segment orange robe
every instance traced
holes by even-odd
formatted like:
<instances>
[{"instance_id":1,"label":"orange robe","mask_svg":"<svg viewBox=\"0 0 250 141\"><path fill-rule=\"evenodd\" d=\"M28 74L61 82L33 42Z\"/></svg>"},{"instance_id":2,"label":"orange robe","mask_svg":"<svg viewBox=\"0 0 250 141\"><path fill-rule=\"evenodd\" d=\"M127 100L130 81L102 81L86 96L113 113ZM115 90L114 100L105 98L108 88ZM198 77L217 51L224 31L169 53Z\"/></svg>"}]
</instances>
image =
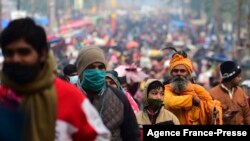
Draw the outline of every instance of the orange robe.
<instances>
[{"instance_id":1,"label":"orange robe","mask_svg":"<svg viewBox=\"0 0 250 141\"><path fill-rule=\"evenodd\" d=\"M175 94L171 89L171 85L169 84L165 86L164 101L165 108L169 110L175 114L179 120L181 125L196 125L217 124L222 124L222 108L220 102L216 100L213 100L208 91L200 85L189 83L186 89L180 94ZM200 99L200 106L194 106L192 101L192 97L193 95L197 95ZM215 107L216 108L218 112L218 117L215 117L214 112L213 113Z\"/></svg>"}]
</instances>

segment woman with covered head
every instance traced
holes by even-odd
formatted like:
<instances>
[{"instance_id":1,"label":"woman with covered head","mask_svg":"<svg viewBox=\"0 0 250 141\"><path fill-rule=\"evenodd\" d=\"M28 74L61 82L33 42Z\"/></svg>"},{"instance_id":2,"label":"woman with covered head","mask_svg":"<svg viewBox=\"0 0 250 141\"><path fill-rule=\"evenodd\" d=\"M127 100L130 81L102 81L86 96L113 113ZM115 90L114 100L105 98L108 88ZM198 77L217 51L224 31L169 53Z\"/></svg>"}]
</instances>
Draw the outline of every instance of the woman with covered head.
<instances>
[{"instance_id":1,"label":"woman with covered head","mask_svg":"<svg viewBox=\"0 0 250 141\"><path fill-rule=\"evenodd\" d=\"M120 90L124 93L128 100L134 112L134 113L138 113L140 110L137 104L133 98L130 94L131 93L126 92L125 88L124 90L118 78L118 73L116 71L112 70L111 71L107 71L106 74L106 84L111 86Z\"/></svg>"},{"instance_id":2,"label":"woman with covered head","mask_svg":"<svg viewBox=\"0 0 250 141\"><path fill-rule=\"evenodd\" d=\"M137 121L139 125L145 125L164 124L176 125L180 124L178 119L174 114L167 110L163 108L164 89L164 85L159 80L155 79L148 79L145 85L145 88L143 92L144 98L144 107L143 111L142 111L137 114L136 115Z\"/></svg>"},{"instance_id":3,"label":"woman with covered head","mask_svg":"<svg viewBox=\"0 0 250 141\"><path fill-rule=\"evenodd\" d=\"M190 80L191 75L193 71L192 63L185 53L181 52L176 52L173 56L170 62L170 75L172 76L171 83L165 86L165 94L164 103L166 108L167 108L177 116L181 124L186 125L195 125L216 124L222 124L221 107L220 102L212 99L212 98L206 89L201 86L197 84L192 83Z\"/></svg>"}]
</instances>

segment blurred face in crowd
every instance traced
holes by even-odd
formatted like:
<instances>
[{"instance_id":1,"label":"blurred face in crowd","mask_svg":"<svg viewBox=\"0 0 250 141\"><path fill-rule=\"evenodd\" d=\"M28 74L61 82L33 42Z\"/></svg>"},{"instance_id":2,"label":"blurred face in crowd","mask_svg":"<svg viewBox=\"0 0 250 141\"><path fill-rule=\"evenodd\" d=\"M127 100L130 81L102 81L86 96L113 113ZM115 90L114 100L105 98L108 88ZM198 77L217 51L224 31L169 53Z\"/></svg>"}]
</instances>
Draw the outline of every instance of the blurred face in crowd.
<instances>
[{"instance_id":1,"label":"blurred face in crowd","mask_svg":"<svg viewBox=\"0 0 250 141\"><path fill-rule=\"evenodd\" d=\"M164 95L164 91L162 87L157 87L157 88L150 90L148 94L148 98L153 99L155 99L163 101Z\"/></svg>"},{"instance_id":2,"label":"blurred face in crowd","mask_svg":"<svg viewBox=\"0 0 250 141\"><path fill-rule=\"evenodd\" d=\"M2 71L7 75L9 79L19 84L23 84L32 82L37 76L42 68L42 62L45 62L46 58L47 55L45 49L43 52L39 53L29 44L23 39L19 39L19 40L14 41L7 45L3 51L4 58L4 62Z\"/></svg>"},{"instance_id":3,"label":"blurred face in crowd","mask_svg":"<svg viewBox=\"0 0 250 141\"><path fill-rule=\"evenodd\" d=\"M190 75L188 71L184 65L178 65L176 66L172 69L171 74L173 78L172 79L172 84L171 82L172 87L172 91L176 93L180 93L184 90L185 90L189 81L190 77Z\"/></svg>"},{"instance_id":4,"label":"blurred face in crowd","mask_svg":"<svg viewBox=\"0 0 250 141\"><path fill-rule=\"evenodd\" d=\"M83 74L81 82L81 87L89 92L94 94L98 94L99 92L105 88L105 83L106 73L105 68L106 70L105 64L99 62L95 62L91 64L83 71Z\"/></svg>"},{"instance_id":5,"label":"blurred face in crowd","mask_svg":"<svg viewBox=\"0 0 250 141\"><path fill-rule=\"evenodd\" d=\"M77 84L78 79L78 75L77 72L74 72L68 75L66 75L67 78L69 82L73 84Z\"/></svg>"},{"instance_id":6,"label":"blurred face in crowd","mask_svg":"<svg viewBox=\"0 0 250 141\"><path fill-rule=\"evenodd\" d=\"M106 77L105 80L107 85L109 85L115 88L119 88L118 87L114 81L109 77Z\"/></svg>"},{"instance_id":7,"label":"blurred face in crowd","mask_svg":"<svg viewBox=\"0 0 250 141\"><path fill-rule=\"evenodd\" d=\"M90 64L86 69L86 70L89 69L96 69L105 71L106 69L104 64L99 62L97 62Z\"/></svg>"},{"instance_id":8,"label":"blurred face in crowd","mask_svg":"<svg viewBox=\"0 0 250 141\"><path fill-rule=\"evenodd\" d=\"M235 87L239 86L240 83L242 79L241 74L240 74L237 76L231 81L232 87Z\"/></svg>"},{"instance_id":9,"label":"blurred face in crowd","mask_svg":"<svg viewBox=\"0 0 250 141\"><path fill-rule=\"evenodd\" d=\"M45 61L45 56L41 56L41 59L40 57L36 50L29 44L23 39L22 39L15 41L6 46L6 49L4 51L4 58L5 58L4 62L7 63L16 63L22 65L33 65L39 62L40 61Z\"/></svg>"},{"instance_id":10,"label":"blurred face in crowd","mask_svg":"<svg viewBox=\"0 0 250 141\"><path fill-rule=\"evenodd\" d=\"M72 73L66 76L68 76L69 77L78 75L77 72L73 72L75 73Z\"/></svg>"},{"instance_id":11,"label":"blurred face in crowd","mask_svg":"<svg viewBox=\"0 0 250 141\"><path fill-rule=\"evenodd\" d=\"M121 85L124 90L124 91L128 91L128 84L126 83L122 84Z\"/></svg>"}]
</instances>

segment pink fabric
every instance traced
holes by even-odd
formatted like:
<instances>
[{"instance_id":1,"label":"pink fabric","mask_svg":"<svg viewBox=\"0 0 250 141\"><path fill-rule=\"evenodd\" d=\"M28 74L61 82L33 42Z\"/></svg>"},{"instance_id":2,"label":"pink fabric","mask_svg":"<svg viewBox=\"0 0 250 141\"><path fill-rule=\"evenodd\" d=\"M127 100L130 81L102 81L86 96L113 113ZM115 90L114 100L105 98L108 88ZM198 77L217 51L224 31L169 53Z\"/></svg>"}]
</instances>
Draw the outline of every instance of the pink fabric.
<instances>
[{"instance_id":1,"label":"pink fabric","mask_svg":"<svg viewBox=\"0 0 250 141\"><path fill-rule=\"evenodd\" d=\"M143 129L140 129L140 141L143 141Z\"/></svg>"},{"instance_id":2,"label":"pink fabric","mask_svg":"<svg viewBox=\"0 0 250 141\"><path fill-rule=\"evenodd\" d=\"M0 98L1 104L5 107L9 109L14 109L21 103L22 97L19 95L18 95L10 89L3 86L0 86Z\"/></svg>"},{"instance_id":3,"label":"pink fabric","mask_svg":"<svg viewBox=\"0 0 250 141\"><path fill-rule=\"evenodd\" d=\"M125 94L133 110L135 114L139 112L140 110L137 104L132 97L127 91Z\"/></svg>"},{"instance_id":4,"label":"pink fabric","mask_svg":"<svg viewBox=\"0 0 250 141\"><path fill-rule=\"evenodd\" d=\"M145 80L148 76L145 72L143 72L141 68L139 68L134 65L122 65L118 66L118 67L114 69L118 74L119 78L120 77L126 76L127 82L128 84L132 83L141 82ZM131 70L135 69L134 70L134 71Z\"/></svg>"}]
</instances>

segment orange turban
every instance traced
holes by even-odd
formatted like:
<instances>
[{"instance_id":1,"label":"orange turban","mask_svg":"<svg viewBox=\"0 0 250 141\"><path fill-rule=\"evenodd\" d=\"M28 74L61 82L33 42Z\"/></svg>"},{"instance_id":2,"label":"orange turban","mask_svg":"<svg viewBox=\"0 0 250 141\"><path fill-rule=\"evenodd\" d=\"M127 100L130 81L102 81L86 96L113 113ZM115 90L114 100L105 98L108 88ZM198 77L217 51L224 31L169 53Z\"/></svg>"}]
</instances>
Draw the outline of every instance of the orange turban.
<instances>
[{"instance_id":1,"label":"orange turban","mask_svg":"<svg viewBox=\"0 0 250 141\"><path fill-rule=\"evenodd\" d=\"M190 75L192 73L193 69L191 60L188 58L186 58L179 54L175 54L171 60L170 63L170 73L174 67L178 65L184 65L187 69Z\"/></svg>"}]
</instances>

